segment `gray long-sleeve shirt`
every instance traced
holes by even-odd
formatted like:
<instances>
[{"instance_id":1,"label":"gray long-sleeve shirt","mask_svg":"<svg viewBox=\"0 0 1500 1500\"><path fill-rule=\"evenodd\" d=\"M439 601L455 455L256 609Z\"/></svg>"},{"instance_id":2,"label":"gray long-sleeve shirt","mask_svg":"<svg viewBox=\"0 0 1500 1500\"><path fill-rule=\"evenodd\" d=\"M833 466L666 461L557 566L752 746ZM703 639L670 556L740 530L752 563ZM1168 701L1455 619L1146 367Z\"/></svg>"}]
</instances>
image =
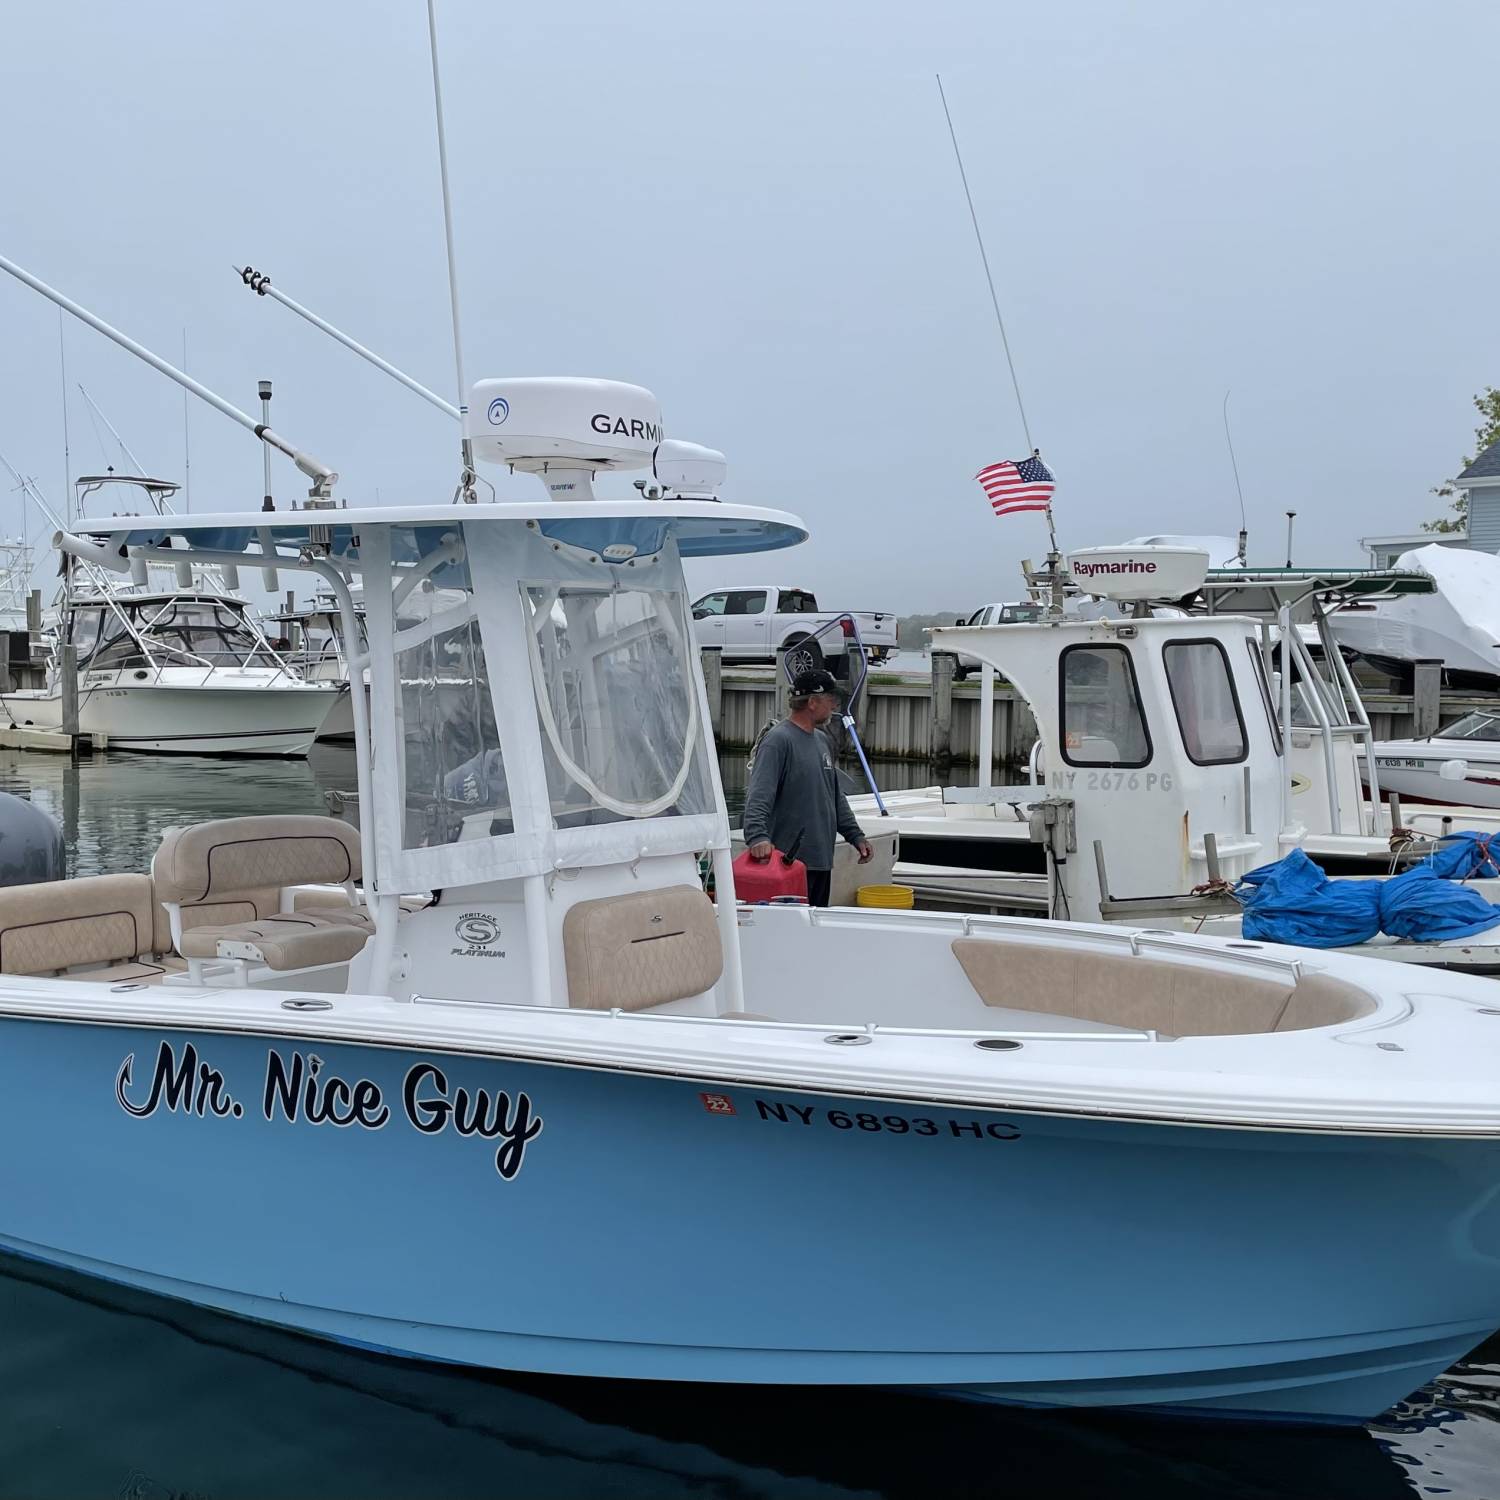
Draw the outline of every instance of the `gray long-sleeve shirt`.
<instances>
[{"instance_id":1,"label":"gray long-sleeve shirt","mask_svg":"<svg viewBox=\"0 0 1500 1500\"><path fill-rule=\"evenodd\" d=\"M805 730L787 719L768 732L756 751L741 822L747 847L768 838L779 851L787 852L801 835L798 856L811 871L831 870L837 835L857 846L865 838L840 787L828 737L817 730Z\"/></svg>"}]
</instances>

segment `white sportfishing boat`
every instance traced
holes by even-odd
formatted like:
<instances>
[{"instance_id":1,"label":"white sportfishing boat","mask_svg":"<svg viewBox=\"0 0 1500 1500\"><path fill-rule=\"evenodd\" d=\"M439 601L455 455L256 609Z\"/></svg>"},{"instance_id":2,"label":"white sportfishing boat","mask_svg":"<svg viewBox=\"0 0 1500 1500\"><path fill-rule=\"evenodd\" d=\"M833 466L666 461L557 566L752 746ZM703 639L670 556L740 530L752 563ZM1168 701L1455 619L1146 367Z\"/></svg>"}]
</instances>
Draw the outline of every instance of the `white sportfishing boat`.
<instances>
[{"instance_id":1,"label":"white sportfishing boat","mask_svg":"<svg viewBox=\"0 0 1500 1500\"><path fill-rule=\"evenodd\" d=\"M58 612L59 644L73 647L77 668L78 728L116 749L157 753L304 756L339 695L335 685L305 681L270 645L244 600L222 590L219 572L178 564L136 569L132 580L117 580L86 556L68 556ZM0 693L0 711L11 725L59 731L65 728L61 650L53 656L46 687ZM112 485L144 489L157 517L171 515L164 503L177 487L168 481L112 474L79 479L80 497ZM96 523L80 519L82 533Z\"/></svg>"},{"instance_id":2,"label":"white sportfishing boat","mask_svg":"<svg viewBox=\"0 0 1500 1500\"><path fill-rule=\"evenodd\" d=\"M594 499L594 475L649 465L662 423L650 393L606 380L482 380L468 395L474 458L545 478L535 499L358 510L327 509L328 470L299 455L318 482L303 511L109 520L61 546L113 570L186 557L303 575L330 589L354 641L353 583L363 586L371 703L353 696L361 825L270 815L168 830L150 869L0 892L0 1129L29 1144L0 1158L0 1247L75 1270L367 1349L473 1366L654 1380L899 1387L987 1400L1325 1421L1369 1419L1500 1327L1500 1009L1487 982L1333 955L1135 929L920 913L740 906L682 560L788 547L806 534L790 514L703 499ZM1073 759L1131 756L1120 621L1093 625ZM963 1290L999 1253L1016 1296ZM717 907L699 884L704 853L716 873Z\"/></svg>"}]
</instances>

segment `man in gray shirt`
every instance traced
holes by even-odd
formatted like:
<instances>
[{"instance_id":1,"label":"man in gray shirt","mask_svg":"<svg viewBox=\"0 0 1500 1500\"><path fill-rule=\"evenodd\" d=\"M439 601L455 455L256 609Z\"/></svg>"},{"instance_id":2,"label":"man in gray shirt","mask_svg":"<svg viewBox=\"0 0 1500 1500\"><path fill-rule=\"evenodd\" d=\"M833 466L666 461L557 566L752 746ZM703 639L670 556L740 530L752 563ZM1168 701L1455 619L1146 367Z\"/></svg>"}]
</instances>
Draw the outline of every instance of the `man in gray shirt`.
<instances>
[{"instance_id":1,"label":"man in gray shirt","mask_svg":"<svg viewBox=\"0 0 1500 1500\"><path fill-rule=\"evenodd\" d=\"M873 853L840 788L829 739L819 728L839 709L838 685L827 670L801 672L793 681L789 717L766 734L755 754L741 823L750 857L764 863L777 851L788 853L795 845L807 868L810 905L828 906L836 837L841 836L859 851L860 864L868 862Z\"/></svg>"}]
</instances>

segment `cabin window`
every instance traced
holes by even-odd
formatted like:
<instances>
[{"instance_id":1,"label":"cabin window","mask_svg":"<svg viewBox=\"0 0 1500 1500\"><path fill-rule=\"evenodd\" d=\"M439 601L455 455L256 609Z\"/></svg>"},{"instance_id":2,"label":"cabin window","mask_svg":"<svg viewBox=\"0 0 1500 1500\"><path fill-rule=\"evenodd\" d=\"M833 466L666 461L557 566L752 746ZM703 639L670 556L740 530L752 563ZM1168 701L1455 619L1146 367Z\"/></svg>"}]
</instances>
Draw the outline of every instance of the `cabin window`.
<instances>
[{"instance_id":1,"label":"cabin window","mask_svg":"<svg viewBox=\"0 0 1500 1500\"><path fill-rule=\"evenodd\" d=\"M492 703L485 655L469 592L423 584L401 604L397 627L397 672L402 719L405 801L404 848L444 846L459 840L512 833L513 828L506 777Z\"/></svg>"},{"instance_id":2,"label":"cabin window","mask_svg":"<svg viewBox=\"0 0 1500 1500\"><path fill-rule=\"evenodd\" d=\"M150 663L139 642L119 614L111 611L106 615L102 611L96 628L97 638L91 639L86 654L83 645L79 646L79 664L93 671L116 671L128 668L147 667Z\"/></svg>"},{"instance_id":3,"label":"cabin window","mask_svg":"<svg viewBox=\"0 0 1500 1500\"><path fill-rule=\"evenodd\" d=\"M585 826L643 817L708 813L714 806L705 762L697 693L690 667L693 644L685 626L680 595L669 591L582 585L534 584L522 586L530 624L528 640L554 823L559 827Z\"/></svg>"},{"instance_id":4,"label":"cabin window","mask_svg":"<svg viewBox=\"0 0 1500 1500\"><path fill-rule=\"evenodd\" d=\"M1249 638L1246 642L1252 664L1252 669L1255 676L1265 711L1272 742L1278 756L1284 752L1279 720L1279 713L1266 667L1265 659L1257 641Z\"/></svg>"},{"instance_id":5,"label":"cabin window","mask_svg":"<svg viewBox=\"0 0 1500 1500\"><path fill-rule=\"evenodd\" d=\"M1062 749L1063 759L1073 766L1139 768L1151 762L1152 746L1143 713L1135 670L1127 649L1117 645L1073 645L1063 649L1060 674Z\"/></svg>"},{"instance_id":6,"label":"cabin window","mask_svg":"<svg viewBox=\"0 0 1500 1500\"><path fill-rule=\"evenodd\" d=\"M1171 698L1183 744L1190 759L1197 765L1219 765L1239 762L1246 757L1247 748L1244 724L1223 644L1213 639L1169 641L1163 648L1163 659Z\"/></svg>"}]
</instances>

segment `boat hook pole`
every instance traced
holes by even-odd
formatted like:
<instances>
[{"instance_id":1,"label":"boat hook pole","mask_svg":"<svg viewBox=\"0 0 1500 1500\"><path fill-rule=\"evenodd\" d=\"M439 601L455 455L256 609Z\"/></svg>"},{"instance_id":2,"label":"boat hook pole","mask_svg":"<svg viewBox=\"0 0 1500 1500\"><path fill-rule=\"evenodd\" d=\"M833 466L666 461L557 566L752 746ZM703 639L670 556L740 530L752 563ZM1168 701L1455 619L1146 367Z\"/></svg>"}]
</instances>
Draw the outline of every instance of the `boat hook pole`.
<instances>
[{"instance_id":1,"label":"boat hook pole","mask_svg":"<svg viewBox=\"0 0 1500 1500\"><path fill-rule=\"evenodd\" d=\"M224 399L7 258L0 254L0 268L87 325L111 340L251 432L264 443L289 458L299 470L312 481L309 497L322 501L330 501L338 474L310 455L295 447L264 423L259 422Z\"/></svg>"}]
</instances>

